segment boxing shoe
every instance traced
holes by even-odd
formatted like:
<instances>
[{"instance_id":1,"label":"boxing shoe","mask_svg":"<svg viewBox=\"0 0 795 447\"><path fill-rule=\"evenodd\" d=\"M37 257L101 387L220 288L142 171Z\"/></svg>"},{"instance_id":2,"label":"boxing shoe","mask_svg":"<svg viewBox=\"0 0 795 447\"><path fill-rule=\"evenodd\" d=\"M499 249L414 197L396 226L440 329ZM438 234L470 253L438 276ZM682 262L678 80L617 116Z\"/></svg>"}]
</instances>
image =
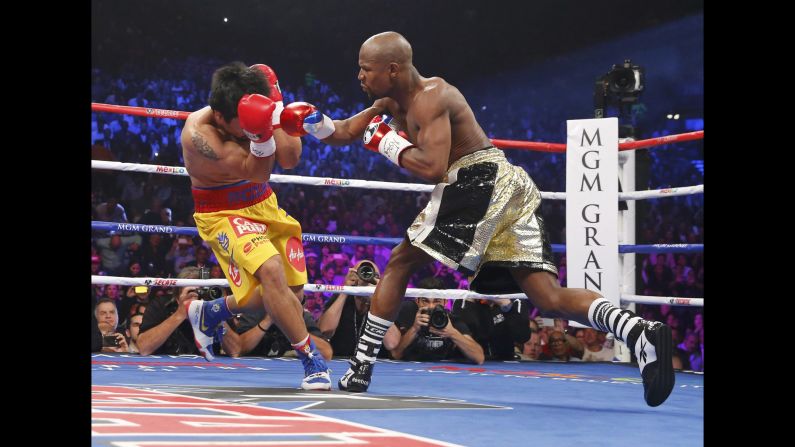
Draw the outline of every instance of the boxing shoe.
<instances>
[{"instance_id":1,"label":"boxing shoe","mask_svg":"<svg viewBox=\"0 0 795 447\"><path fill-rule=\"evenodd\" d=\"M349 368L339 381L338 386L340 390L357 393L362 392L366 392L370 384L374 363L359 360L354 357L349 360L350 366Z\"/></svg>"},{"instance_id":2,"label":"boxing shoe","mask_svg":"<svg viewBox=\"0 0 795 447\"><path fill-rule=\"evenodd\" d=\"M643 381L644 391L644 398L647 404L652 407L658 406L666 400L672 391L675 381L675 376L672 363L672 339L671 330L669 326L660 322L653 322L641 320L629 334L627 344L633 351L638 363Z\"/></svg>"}]
</instances>

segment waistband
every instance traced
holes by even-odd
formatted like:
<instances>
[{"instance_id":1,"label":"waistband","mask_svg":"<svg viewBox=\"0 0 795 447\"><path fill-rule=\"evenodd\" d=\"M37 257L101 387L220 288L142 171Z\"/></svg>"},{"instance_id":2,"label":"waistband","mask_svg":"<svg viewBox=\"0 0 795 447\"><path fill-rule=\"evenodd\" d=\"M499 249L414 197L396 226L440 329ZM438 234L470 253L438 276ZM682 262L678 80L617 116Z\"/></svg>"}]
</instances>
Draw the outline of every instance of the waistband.
<instances>
[{"instance_id":1,"label":"waistband","mask_svg":"<svg viewBox=\"0 0 795 447\"><path fill-rule=\"evenodd\" d=\"M493 146L490 146L464 156L454 162L447 171L448 173L456 169L487 161L507 161L503 151Z\"/></svg>"},{"instance_id":2,"label":"waistband","mask_svg":"<svg viewBox=\"0 0 795 447\"><path fill-rule=\"evenodd\" d=\"M245 208L266 200L273 192L271 188L267 182L261 183L255 183L244 180L240 182L228 185L207 188L193 187L192 192L195 208L195 212L200 213L216 212L227 210L236 210Z\"/></svg>"}]
</instances>

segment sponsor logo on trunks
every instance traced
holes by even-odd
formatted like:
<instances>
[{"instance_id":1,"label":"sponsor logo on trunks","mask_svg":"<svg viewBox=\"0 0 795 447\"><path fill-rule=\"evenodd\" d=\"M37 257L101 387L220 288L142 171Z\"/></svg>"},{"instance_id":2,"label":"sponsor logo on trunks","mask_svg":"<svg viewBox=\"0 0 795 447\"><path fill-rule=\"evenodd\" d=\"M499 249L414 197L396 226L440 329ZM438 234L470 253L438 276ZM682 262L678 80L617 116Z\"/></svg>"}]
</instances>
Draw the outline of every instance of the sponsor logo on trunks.
<instances>
[{"instance_id":1,"label":"sponsor logo on trunks","mask_svg":"<svg viewBox=\"0 0 795 447\"><path fill-rule=\"evenodd\" d=\"M287 242L286 247L286 252L289 263L298 271L303 273L306 269L305 264L304 253L302 243L299 239L295 237L291 237Z\"/></svg>"},{"instance_id":2,"label":"sponsor logo on trunks","mask_svg":"<svg viewBox=\"0 0 795 447\"><path fill-rule=\"evenodd\" d=\"M236 264L233 258L233 252L230 256L230 260L228 268L228 272L229 279L235 286L240 287L242 283L242 278L239 269Z\"/></svg>"},{"instance_id":3,"label":"sponsor logo on trunks","mask_svg":"<svg viewBox=\"0 0 795 447\"><path fill-rule=\"evenodd\" d=\"M220 232L217 238L217 239L222 249L226 252L228 252L229 243L229 239L227 234L224 232Z\"/></svg>"},{"instance_id":4,"label":"sponsor logo on trunks","mask_svg":"<svg viewBox=\"0 0 795 447\"><path fill-rule=\"evenodd\" d=\"M258 247L268 242L269 240L267 237L261 235L253 237L249 242L244 245L243 250L244 254L247 254Z\"/></svg>"},{"instance_id":5,"label":"sponsor logo on trunks","mask_svg":"<svg viewBox=\"0 0 795 447\"><path fill-rule=\"evenodd\" d=\"M267 226L264 224L252 221L248 219L241 217L230 216L228 219L233 228L237 237L241 237L246 234L264 234L267 230Z\"/></svg>"}]
</instances>

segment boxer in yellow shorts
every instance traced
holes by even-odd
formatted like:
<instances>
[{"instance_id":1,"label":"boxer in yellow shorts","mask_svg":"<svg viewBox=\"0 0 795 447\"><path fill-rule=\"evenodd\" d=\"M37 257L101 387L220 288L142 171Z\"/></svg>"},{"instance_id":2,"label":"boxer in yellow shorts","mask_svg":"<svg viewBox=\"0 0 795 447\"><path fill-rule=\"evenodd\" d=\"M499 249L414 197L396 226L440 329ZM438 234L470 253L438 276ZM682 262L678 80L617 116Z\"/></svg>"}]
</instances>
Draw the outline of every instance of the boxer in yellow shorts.
<instances>
[{"instance_id":1,"label":"boxer in yellow shorts","mask_svg":"<svg viewBox=\"0 0 795 447\"><path fill-rule=\"evenodd\" d=\"M199 234L210 245L227 277L237 304L244 307L260 283L254 274L264 262L276 255L280 255L288 285L292 287L306 285L307 277L301 238L301 225L278 206L277 198L268 184L243 181L232 185L213 188L192 188L195 205L194 217Z\"/></svg>"},{"instance_id":2,"label":"boxer in yellow shorts","mask_svg":"<svg viewBox=\"0 0 795 447\"><path fill-rule=\"evenodd\" d=\"M210 301L195 300L188 302L177 314L191 323L197 348L207 361L213 360L212 345L217 328L228 318L242 310L264 310L293 345L304 367L305 374L301 387L308 390L329 390L331 386L329 370L306 329L300 297L307 279L299 223L278 206L275 195L267 183L276 161L285 169L296 167L302 150L301 139L286 134L280 127L282 100L276 75L271 68L261 64L247 67L238 61L219 68L213 74L208 106L189 115L181 134L184 162L191 180L195 209L194 216L200 236L210 244L234 293L230 296Z\"/></svg>"}]
</instances>

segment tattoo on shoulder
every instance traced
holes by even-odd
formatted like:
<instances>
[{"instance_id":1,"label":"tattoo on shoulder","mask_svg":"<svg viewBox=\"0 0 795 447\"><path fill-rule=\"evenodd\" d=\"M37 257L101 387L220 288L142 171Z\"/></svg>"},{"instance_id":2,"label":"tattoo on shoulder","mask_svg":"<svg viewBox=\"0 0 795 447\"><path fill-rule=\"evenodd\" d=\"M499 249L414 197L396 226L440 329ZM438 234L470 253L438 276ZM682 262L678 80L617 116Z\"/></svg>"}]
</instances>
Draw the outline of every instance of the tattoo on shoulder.
<instances>
[{"instance_id":1,"label":"tattoo on shoulder","mask_svg":"<svg viewBox=\"0 0 795 447\"><path fill-rule=\"evenodd\" d=\"M199 153L208 158L214 160L218 160L219 156L215 153L211 146L207 143L206 139L198 132L194 131L191 138L193 145L197 149Z\"/></svg>"}]
</instances>

